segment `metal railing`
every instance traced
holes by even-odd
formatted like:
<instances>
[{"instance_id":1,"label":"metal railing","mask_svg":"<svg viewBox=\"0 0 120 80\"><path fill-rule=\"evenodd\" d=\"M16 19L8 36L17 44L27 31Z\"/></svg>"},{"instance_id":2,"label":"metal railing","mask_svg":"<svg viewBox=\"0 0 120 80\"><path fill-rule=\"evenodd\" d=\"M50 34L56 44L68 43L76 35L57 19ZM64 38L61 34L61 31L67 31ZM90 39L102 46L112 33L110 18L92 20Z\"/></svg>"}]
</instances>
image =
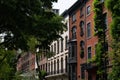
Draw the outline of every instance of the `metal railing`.
<instances>
[{"instance_id":1,"label":"metal railing","mask_svg":"<svg viewBox=\"0 0 120 80\"><path fill-rule=\"evenodd\" d=\"M58 70L49 72L47 72L47 77L49 75L62 74L67 74L67 69L62 69Z\"/></svg>"}]
</instances>

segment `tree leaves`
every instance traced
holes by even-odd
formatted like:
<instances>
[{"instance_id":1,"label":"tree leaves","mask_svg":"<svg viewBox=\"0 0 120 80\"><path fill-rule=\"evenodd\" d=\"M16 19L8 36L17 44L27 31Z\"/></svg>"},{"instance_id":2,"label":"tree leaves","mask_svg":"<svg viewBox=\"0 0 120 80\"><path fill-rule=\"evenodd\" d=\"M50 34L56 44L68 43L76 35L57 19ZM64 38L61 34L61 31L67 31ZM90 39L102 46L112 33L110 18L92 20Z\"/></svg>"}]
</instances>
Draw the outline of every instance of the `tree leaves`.
<instances>
[{"instance_id":1,"label":"tree leaves","mask_svg":"<svg viewBox=\"0 0 120 80\"><path fill-rule=\"evenodd\" d=\"M23 1L15 0L8 0L8 2L6 1L1 1L0 6L0 10L1 14L0 19L0 33L2 34L6 32L12 32L10 33L14 35L8 39L10 40L6 39L6 41L1 45L10 45L4 47L10 47L10 49L17 49L19 48L27 50L29 48L28 43L29 40L28 40L30 36L34 36L39 42L40 43L41 43L47 46L48 45L54 40L59 37L59 32L62 32L64 30L65 26L61 23L62 19L60 16L58 16L51 12L52 1L53 2L58 0L50 0L46 2L47 1L41 0L27 0ZM48 9L46 12L46 8L48 8ZM46 44L42 43L45 42Z\"/></svg>"}]
</instances>

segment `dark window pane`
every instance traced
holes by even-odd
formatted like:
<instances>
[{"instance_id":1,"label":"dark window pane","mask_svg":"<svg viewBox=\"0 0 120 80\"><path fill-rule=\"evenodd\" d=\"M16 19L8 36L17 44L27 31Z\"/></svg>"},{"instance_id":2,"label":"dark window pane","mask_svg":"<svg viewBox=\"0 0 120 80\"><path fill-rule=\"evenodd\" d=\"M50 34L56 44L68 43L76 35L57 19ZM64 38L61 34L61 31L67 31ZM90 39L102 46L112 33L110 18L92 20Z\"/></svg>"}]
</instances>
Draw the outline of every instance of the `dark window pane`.
<instances>
[{"instance_id":1,"label":"dark window pane","mask_svg":"<svg viewBox=\"0 0 120 80\"><path fill-rule=\"evenodd\" d=\"M68 47L68 37L66 35L65 40L65 49L69 48Z\"/></svg>"},{"instance_id":2,"label":"dark window pane","mask_svg":"<svg viewBox=\"0 0 120 80\"><path fill-rule=\"evenodd\" d=\"M59 58L57 61L57 73L59 73Z\"/></svg>"},{"instance_id":3,"label":"dark window pane","mask_svg":"<svg viewBox=\"0 0 120 80\"><path fill-rule=\"evenodd\" d=\"M54 61L54 74L56 74L56 61Z\"/></svg>"},{"instance_id":4,"label":"dark window pane","mask_svg":"<svg viewBox=\"0 0 120 80\"><path fill-rule=\"evenodd\" d=\"M59 55L59 40L57 40L57 52Z\"/></svg>"},{"instance_id":5,"label":"dark window pane","mask_svg":"<svg viewBox=\"0 0 120 80\"><path fill-rule=\"evenodd\" d=\"M90 14L90 6L88 6L87 9L87 15Z\"/></svg>"},{"instance_id":6,"label":"dark window pane","mask_svg":"<svg viewBox=\"0 0 120 80\"><path fill-rule=\"evenodd\" d=\"M82 66L81 69L81 79L84 79L85 77L85 72Z\"/></svg>"},{"instance_id":7,"label":"dark window pane","mask_svg":"<svg viewBox=\"0 0 120 80\"><path fill-rule=\"evenodd\" d=\"M61 73L63 73L63 58L61 58Z\"/></svg>"},{"instance_id":8,"label":"dark window pane","mask_svg":"<svg viewBox=\"0 0 120 80\"><path fill-rule=\"evenodd\" d=\"M90 23L88 23L87 26L87 37L89 38L91 35L91 30Z\"/></svg>"},{"instance_id":9,"label":"dark window pane","mask_svg":"<svg viewBox=\"0 0 120 80\"><path fill-rule=\"evenodd\" d=\"M56 43L54 43L54 51L56 54Z\"/></svg>"},{"instance_id":10,"label":"dark window pane","mask_svg":"<svg viewBox=\"0 0 120 80\"><path fill-rule=\"evenodd\" d=\"M67 61L67 55L65 58L65 70L67 73L67 64L68 66Z\"/></svg>"},{"instance_id":11,"label":"dark window pane","mask_svg":"<svg viewBox=\"0 0 120 80\"><path fill-rule=\"evenodd\" d=\"M63 52L63 39L61 39L61 52Z\"/></svg>"},{"instance_id":12,"label":"dark window pane","mask_svg":"<svg viewBox=\"0 0 120 80\"><path fill-rule=\"evenodd\" d=\"M88 47L88 59L91 59L91 47Z\"/></svg>"},{"instance_id":13,"label":"dark window pane","mask_svg":"<svg viewBox=\"0 0 120 80\"><path fill-rule=\"evenodd\" d=\"M76 21L76 15L74 13L72 16L72 22Z\"/></svg>"},{"instance_id":14,"label":"dark window pane","mask_svg":"<svg viewBox=\"0 0 120 80\"><path fill-rule=\"evenodd\" d=\"M76 27L73 27L72 30L72 39L76 39Z\"/></svg>"}]
</instances>

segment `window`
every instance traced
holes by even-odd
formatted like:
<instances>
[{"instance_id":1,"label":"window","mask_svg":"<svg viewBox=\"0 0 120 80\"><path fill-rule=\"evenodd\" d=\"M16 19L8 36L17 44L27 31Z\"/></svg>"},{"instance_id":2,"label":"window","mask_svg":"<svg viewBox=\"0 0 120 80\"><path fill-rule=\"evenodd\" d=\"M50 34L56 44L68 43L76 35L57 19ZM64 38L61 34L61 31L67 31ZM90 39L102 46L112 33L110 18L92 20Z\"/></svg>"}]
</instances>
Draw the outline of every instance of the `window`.
<instances>
[{"instance_id":1,"label":"window","mask_svg":"<svg viewBox=\"0 0 120 80\"><path fill-rule=\"evenodd\" d=\"M45 70L45 64L43 64L43 70Z\"/></svg>"},{"instance_id":2,"label":"window","mask_svg":"<svg viewBox=\"0 0 120 80\"><path fill-rule=\"evenodd\" d=\"M56 74L56 61L54 59L54 74Z\"/></svg>"},{"instance_id":3,"label":"window","mask_svg":"<svg viewBox=\"0 0 120 80\"><path fill-rule=\"evenodd\" d=\"M88 59L91 59L91 47L88 47Z\"/></svg>"},{"instance_id":4,"label":"window","mask_svg":"<svg viewBox=\"0 0 120 80\"><path fill-rule=\"evenodd\" d=\"M108 22L107 17L107 13L105 13L104 15L103 13L104 19L105 29L109 28L108 27Z\"/></svg>"},{"instance_id":5,"label":"window","mask_svg":"<svg viewBox=\"0 0 120 80\"><path fill-rule=\"evenodd\" d=\"M63 52L63 39L61 37L61 52Z\"/></svg>"},{"instance_id":6,"label":"window","mask_svg":"<svg viewBox=\"0 0 120 80\"><path fill-rule=\"evenodd\" d=\"M53 52L53 45L51 45L51 52Z\"/></svg>"},{"instance_id":7,"label":"window","mask_svg":"<svg viewBox=\"0 0 120 80\"><path fill-rule=\"evenodd\" d=\"M76 44L72 44L72 52L71 57L76 57L77 51L77 45Z\"/></svg>"},{"instance_id":8,"label":"window","mask_svg":"<svg viewBox=\"0 0 120 80\"><path fill-rule=\"evenodd\" d=\"M63 73L63 58L61 58L61 73Z\"/></svg>"},{"instance_id":9,"label":"window","mask_svg":"<svg viewBox=\"0 0 120 80\"><path fill-rule=\"evenodd\" d=\"M59 73L59 59L57 59L57 73Z\"/></svg>"},{"instance_id":10,"label":"window","mask_svg":"<svg viewBox=\"0 0 120 80\"><path fill-rule=\"evenodd\" d=\"M84 41L81 41L80 44L81 50L80 48L81 53L80 51L80 57L83 58L84 56Z\"/></svg>"},{"instance_id":11,"label":"window","mask_svg":"<svg viewBox=\"0 0 120 80\"><path fill-rule=\"evenodd\" d=\"M81 32L80 30L80 35L83 36L84 34L84 22L82 20L80 23L80 28Z\"/></svg>"},{"instance_id":12,"label":"window","mask_svg":"<svg viewBox=\"0 0 120 80\"><path fill-rule=\"evenodd\" d=\"M89 22L87 25L87 37L89 38L91 35L91 27Z\"/></svg>"},{"instance_id":13,"label":"window","mask_svg":"<svg viewBox=\"0 0 120 80\"><path fill-rule=\"evenodd\" d=\"M65 51L68 47L68 36L66 36L65 39Z\"/></svg>"},{"instance_id":14,"label":"window","mask_svg":"<svg viewBox=\"0 0 120 80\"><path fill-rule=\"evenodd\" d=\"M84 15L83 10L84 12L83 7L81 7L80 10L80 17L82 17Z\"/></svg>"},{"instance_id":15,"label":"window","mask_svg":"<svg viewBox=\"0 0 120 80\"><path fill-rule=\"evenodd\" d=\"M83 67L81 67L81 79L84 79L85 77L85 72Z\"/></svg>"},{"instance_id":16,"label":"window","mask_svg":"<svg viewBox=\"0 0 120 80\"><path fill-rule=\"evenodd\" d=\"M57 40L57 52L59 55L59 40Z\"/></svg>"},{"instance_id":17,"label":"window","mask_svg":"<svg viewBox=\"0 0 120 80\"><path fill-rule=\"evenodd\" d=\"M75 22L76 20L76 15L74 13L72 16L72 22Z\"/></svg>"},{"instance_id":18,"label":"window","mask_svg":"<svg viewBox=\"0 0 120 80\"><path fill-rule=\"evenodd\" d=\"M72 39L76 39L76 27L73 27L72 30Z\"/></svg>"},{"instance_id":19,"label":"window","mask_svg":"<svg viewBox=\"0 0 120 80\"><path fill-rule=\"evenodd\" d=\"M50 74L50 63L48 63L48 71Z\"/></svg>"},{"instance_id":20,"label":"window","mask_svg":"<svg viewBox=\"0 0 120 80\"><path fill-rule=\"evenodd\" d=\"M67 73L67 55L65 58L65 70Z\"/></svg>"},{"instance_id":21,"label":"window","mask_svg":"<svg viewBox=\"0 0 120 80\"><path fill-rule=\"evenodd\" d=\"M90 6L88 6L87 9L87 15L90 14Z\"/></svg>"},{"instance_id":22,"label":"window","mask_svg":"<svg viewBox=\"0 0 120 80\"><path fill-rule=\"evenodd\" d=\"M76 77L76 65L72 65L71 68L72 66L71 70L72 69L71 75L72 73L71 77L71 80L77 80Z\"/></svg>"},{"instance_id":23,"label":"window","mask_svg":"<svg viewBox=\"0 0 120 80\"><path fill-rule=\"evenodd\" d=\"M54 43L54 53L56 53L56 43Z\"/></svg>"},{"instance_id":24,"label":"window","mask_svg":"<svg viewBox=\"0 0 120 80\"><path fill-rule=\"evenodd\" d=\"M53 74L53 62L51 62L51 74Z\"/></svg>"}]
</instances>

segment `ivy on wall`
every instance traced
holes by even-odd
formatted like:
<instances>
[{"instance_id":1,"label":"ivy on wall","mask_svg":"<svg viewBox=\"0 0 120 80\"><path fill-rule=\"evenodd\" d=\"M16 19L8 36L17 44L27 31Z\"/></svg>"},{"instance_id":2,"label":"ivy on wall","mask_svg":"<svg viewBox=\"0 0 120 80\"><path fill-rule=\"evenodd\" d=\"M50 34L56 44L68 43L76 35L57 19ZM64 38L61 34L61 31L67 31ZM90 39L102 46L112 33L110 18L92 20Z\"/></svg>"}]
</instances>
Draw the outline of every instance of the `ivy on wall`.
<instances>
[{"instance_id":1,"label":"ivy on wall","mask_svg":"<svg viewBox=\"0 0 120 80\"><path fill-rule=\"evenodd\" d=\"M113 41L112 46L112 53L111 51L112 55L112 70L110 74L109 75L109 80L120 80L120 65L119 67L120 63L120 59L119 61L120 57L120 0L106 0L105 3L105 4L108 9L108 11L109 9L112 14L112 18L111 29L111 33Z\"/></svg>"},{"instance_id":2,"label":"ivy on wall","mask_svg":"<svg viewBox=\"0 0 120 80\"><path fill-rule=\"evenodd\" d=\"M95 32L95 36L99 37L98 38L98 43L96 47L96 57L95 61L98 68L97 71L97 75L99 76L99 80L105 80L103 78L105 77L103 77L105 72L104 67L105 67L104 63L106 54L105 45L106 41L105 37L106 39L105 30L106 29L105 18L103 12L103 6L104 2L103 4L100 0L94 0L94 4L93 2L94 8L94 14L95 12L94 17L94 22Z\"/></svg>"}]
</instances>

